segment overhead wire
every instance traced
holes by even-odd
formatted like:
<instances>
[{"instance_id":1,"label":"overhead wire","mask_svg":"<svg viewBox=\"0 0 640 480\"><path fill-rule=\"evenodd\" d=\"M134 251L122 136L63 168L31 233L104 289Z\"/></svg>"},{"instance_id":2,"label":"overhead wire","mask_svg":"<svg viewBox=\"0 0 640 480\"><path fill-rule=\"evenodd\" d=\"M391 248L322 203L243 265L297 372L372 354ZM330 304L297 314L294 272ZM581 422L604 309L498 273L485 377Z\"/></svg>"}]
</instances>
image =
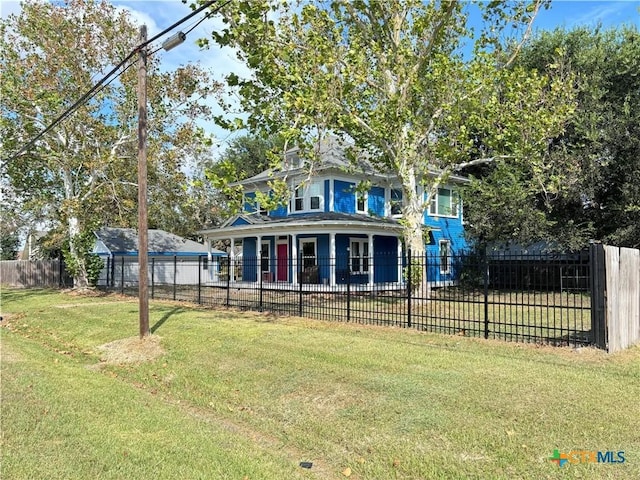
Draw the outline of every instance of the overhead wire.
<instances>
[{"instance_id":1,"label":"overhead wire","mask_svg":"<svg viewBox=\"0 0 640 480\"><path fill-rule=\"evenodd\" d=\"M135 55L152 43L207 8L214 4L217 0L210 0L180 20L156 35L137 46L122 60L75 102L57 117L39 133L33 138L25 144L15 153L11 156L2 160L7 161L13 160L34 145L37 141L63 121L73 114L78 108L93 98L101 91L109 85L137 62L132 62L121 70L114 78L109 79ZM191 28L187 31L186 35L205 20L232 1L228 0L208 13ZM149 53L149 56L158 52L163 47L161 46Z\"/></svg>"}]
</instances>

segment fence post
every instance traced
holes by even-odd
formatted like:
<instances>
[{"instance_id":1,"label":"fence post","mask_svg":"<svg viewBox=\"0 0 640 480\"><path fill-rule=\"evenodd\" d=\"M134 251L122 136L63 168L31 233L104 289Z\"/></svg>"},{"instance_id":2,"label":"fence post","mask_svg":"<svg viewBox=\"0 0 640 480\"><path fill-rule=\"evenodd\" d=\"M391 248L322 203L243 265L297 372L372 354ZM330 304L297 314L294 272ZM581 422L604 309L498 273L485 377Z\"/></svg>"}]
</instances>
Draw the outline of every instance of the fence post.
<instances>
[{"instance_id":1,"label":"fence post","mask_svg":"<svg viewBox=\"0 0 640 480\"><path fill-rule=\"evenodd\" d=\"M111 258L111 285L110 285L112 288L115 287L115 256L111 255L110 260Z\"/></svg>"},{"instance_id":2,"label":"fence post","mask_svg":"<svg viewBox=\"0 0 640 480\"><path fill-rule=\"evenodd\" d=\"M262 262L263 258L262 251L260 251L260 255L256 257L258 262L257 269L257 273L259 277L259 300L258 311L262 313L263 307L263 283Z\"/></svg>"},{"instance_id":3,"label":"fence post","mask_svg":"<svg viewBox=\"0 0 640 480\"><path fill-rule=\"evenodd\" d=\"M408 248L407 251L407 327L411 327L412 323L412 292L413 288L412 281L412 263L413 257L411 248Z\"/></svg>"},{"instance_id":4,"label":"fence post","mask_svg":"<svg viewBox=\"0 0 640 480\"><path fill-rule=\"evenodd\" d=\"M198 282L197 299L197 303L201 305L201 264L202 258L199 254L198 259L198 266L197 264L198 272Z\"/></svg>"},{"instance_id":5,"label":"fence post","mask_svg":"<svg viewBox=\"0 0 640 480\"><path fill-rule=\"evenodd\" d=\"M604 254L604 249L602 245L591 240L589 248L590 289L591 303L591 324L592 342L598 348L607 350L607 331L605 301L605 294L606 284Z\"/></svg>"},{"instance_id":6,"label":"fence post","mask_svg":"<svg viewBox=\"0 0 640 480\"><path fill-rule=\"evenodd\" d=\"M235 267L231 264L233 263L230 255L226 258L227 262L227 269L228 275L227 273L226 292L226 302L225 306L228 308L230 304L230 281L232 273L232 268L234 268Z\"/></svg>"},{"instance_id":7,"label":"fence post","mask_svg":"<svg viewBox=\"0 0 640 480\"><path fill-rule=\"evenodd\" d=\"M151 299L154 299L154 293L155 275L155 259L153 256L151 259Z\"/></svg>"},{"instance_id":8,"label":"fence post","mask_svg":"<svg viewBox=\"0 0 640 480\"><path fill-rule=\"evenodd\" d=\"M302 317L303 315L303 288L302 273L302 269L300 263L302 262L298 262L298 265L294 268L297 268L298 272L297 277L299 285L299 291L298 316Z\"/></svg>"},{"instance_id":9,"label":"fence post","mask_svg":"<svg viewBox=\"0 0 640 480\"><path fill-rule=\"evenodd\" d=\"M485 245L484 251L483 262L482 266L483 266L484 305L484 338L487 339L489 338L489 313L488 309L489 291L489 265L487 248Z\"/></svg>"},{"instance_id":10,"label":"fence post","mask_svg":"<svg viewBox=\"0 0 640 480\"><path fill-rule=\"evenodd\" d=\"M63 273L63 260L61 256L60 256L58 260L58 266L59 264L58 272L59 276L58 283L59 288L61 288L64 286Z\"/></svg>"},{"instance_id":11,"label":"fence post","mask_svg":"<svg viewBox=\"0 0 640 480\"><path fill-rule=\"evenodd\" d=\"M125 259L123 255L121 258L121 293L123 296L124 292L124 267Z\"/></svg>"},{"instance_id":12,"label":"fence post","mask_svg":"<svg viewBox=\"0 0 640 480\"><path fill-rule=\"evenodd\" d=\"M352 260L350 254L350 246L347 249L347 265L346 272L347 294L347 322L350 322L351 318L351 310L350 306L351 294L351 264Z\"/></svg>"},{"instance_id":13,"label":"fence post","mask_svg":"<svg viewBox=\"0 0 640 480\"><path fill-rule=\"evenodd\" d=\"M173 299L175 302L176 298L176 294L177 268L177 255L174 255L174 260L173 264L174 268L173 277Z\"/></svg>"}]
</instances>

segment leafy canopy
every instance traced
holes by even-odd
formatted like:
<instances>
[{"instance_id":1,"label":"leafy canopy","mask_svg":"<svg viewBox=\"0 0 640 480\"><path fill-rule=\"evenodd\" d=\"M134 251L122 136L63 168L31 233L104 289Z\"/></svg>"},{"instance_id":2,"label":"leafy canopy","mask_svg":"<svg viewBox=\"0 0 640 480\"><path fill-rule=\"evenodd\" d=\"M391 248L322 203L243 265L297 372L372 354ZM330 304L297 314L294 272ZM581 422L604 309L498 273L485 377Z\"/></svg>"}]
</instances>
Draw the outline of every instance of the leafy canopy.
<instances>
[{"instance_id":1,"label":"leafy canopy","mask_svg":"<svg viewBox=\"0 0 640 480\"><path fill-rule=\"evenodd\" d=\"M564 122L573 109L572 94L561 71L542 76L514 64L522 38L507 39L503 36L512 25L526 33L543 1L478 3L407 0L381 1L335 1L325 2L239 1L225 8L226 28L212 35L217 44L236 47L239 57L252 69L252 77L243 79L234 74L227 76L227 85L238 93L247 116L241 124L249 129L280 133L285 141L284 146L297 145L313 161L318 140L332 134L354 144L350 154L354 159L366 156L375 172L396 174L403 190L405 238L415 252L423 251L422 216L438 186L452 173L477 164L507 160L514 163L530 162L538 166L534 173L545 182L549 140L561 133ZM473 8L479 8L484 22L478 31L470 28L469 17Z\"/></svg>"}]
</instances>

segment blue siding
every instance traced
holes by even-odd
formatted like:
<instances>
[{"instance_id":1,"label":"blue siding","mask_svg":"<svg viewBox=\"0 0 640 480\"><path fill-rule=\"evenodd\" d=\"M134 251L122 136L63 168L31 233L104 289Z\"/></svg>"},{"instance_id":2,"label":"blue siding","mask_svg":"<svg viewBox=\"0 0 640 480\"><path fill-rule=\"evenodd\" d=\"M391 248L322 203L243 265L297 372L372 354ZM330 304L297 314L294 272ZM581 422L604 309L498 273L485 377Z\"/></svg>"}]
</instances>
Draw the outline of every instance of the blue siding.
<instances>
[{"instance_id":1,"label":"blue siding","mask_svg":"<svg viewBox=\"0 0 640 480\"><path fill-rule=\"evenodd\" d=\"M232 224L232 226L248 225L250 223L245 220L246 219L241 218L237 218Z\"/></svg>"},{"instance_id":2,"label":"blue siding","mask_svg":"<svg viewBox=\"0 0 640 480\"><path fill-rule=\"evenodd\" d=\"M397 246L398 239L394 237L380 236L374 236L374 283L389 282L398 282L398 263Z\"/></svg>"},{"instance_id":3,"label":"blue siding","mask_svg":"<svg viewBox=\"0 0 640 480\"><path fill-rule=\"evenodd\" d=\"M245 199L243 207L243 210L248 213L251 213L256 212L255 197L255 192L247 192L249 193L245 193Z\"/></svg>"},{"instance_id":4,"label":"blue siding","mask_svg":"<svg viewBox=\"0 0 640 480\"><path fill-rule=\"evenodd\" d=\"M256 240L255 238L245 238L243 241L242 273L242 281L257 281L257 263Z\"/></svg>"},{"instance_id":5,"label":"blue siding","mask_svg":"<svg viewBox=\"0 0 640 480\"><path fill-rule=\"evenodd\" d=\"M269 216L272 217L286 217L288 212L288 207L285 205L279 205L276 209L269 212Z\"/></svg>"},{"instance_id":6,"label":"blue siding","mask_svg":"<svg viewBox=\"0 0 640 480\"><path fill-rule=\"evenodd\" d=\"M372 187L368 193L368 209L370 214L377 216L383 217L385 214L385 189L382 187Z\"/></svg>"},{"instance_id":7,"label":"blue siding","mask_svg":"<svg viewBox=\"0 0 640 480\"><path fill-rule=\"evenodd\" d=\"M356 204L355 199L355 183L351 182L346 182L338 180L334 180L334 211L341 213L355 213Z\"/></svg>"},{"instance_id":8,"label":"blue siding","mask_svg":"<svg viewBox=\"0 0 640 480\"><path fill-rule=\"evenodd\" d=\"M426 246L426 253L430 262L435 264L428 270L428 280L434 282L455 280L459 277L458 266L454 265L449 269L449 273L441 273L439 265L440 261L440 240L449 240L451 253L454 256L462 254L467 249L468 245L464 233L464 228L459 218L434 217L426 216L426 225L433 227L432 234L434 242Z\"/></svg>"},{"instance_id":9,"label":"blue siding","mask_svg":"<svg viewBox=\"0 0 640 480\"><path fill-rule=\"evenodd\" d=\"M326 212L330 212L330 180L325 180L324 185L324 211Z\"/></svg>"}]
</instances>

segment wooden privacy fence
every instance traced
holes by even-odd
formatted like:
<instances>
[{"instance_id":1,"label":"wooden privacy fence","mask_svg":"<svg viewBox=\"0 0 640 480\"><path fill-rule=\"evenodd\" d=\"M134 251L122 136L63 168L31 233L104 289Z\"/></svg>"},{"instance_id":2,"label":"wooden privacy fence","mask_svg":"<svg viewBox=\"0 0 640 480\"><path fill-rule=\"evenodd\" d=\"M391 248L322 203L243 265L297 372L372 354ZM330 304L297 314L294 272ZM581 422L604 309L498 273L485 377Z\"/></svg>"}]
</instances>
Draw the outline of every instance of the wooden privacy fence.
<instances>
[{"instance_id":1,"label":"wooden privacy fence","mask_svg":"<svg viewBox=\"0 0 640 480\"><path fill-rule=\"evenodd\" d=\"M70 280L66 273L63 261L56 259L51 260L30 260L0 261L0 284L9 286L29 288L38 287L59 287L69 285Z\"/></svg>"},{"instance_id":2,"label":"wooden privacy fence","mask_svg":"<svg viewBox=\"0 0 640 480\"><path fill-rule=\"evenodd\" d=\"M628 248L622 248L610 246L603 246L604 252L604 258L606 290L605 302L606 306L605 312L606 318L608 351L613 352L622 350L640 342L640 250Z\"/></svg>"}]
</instances>

